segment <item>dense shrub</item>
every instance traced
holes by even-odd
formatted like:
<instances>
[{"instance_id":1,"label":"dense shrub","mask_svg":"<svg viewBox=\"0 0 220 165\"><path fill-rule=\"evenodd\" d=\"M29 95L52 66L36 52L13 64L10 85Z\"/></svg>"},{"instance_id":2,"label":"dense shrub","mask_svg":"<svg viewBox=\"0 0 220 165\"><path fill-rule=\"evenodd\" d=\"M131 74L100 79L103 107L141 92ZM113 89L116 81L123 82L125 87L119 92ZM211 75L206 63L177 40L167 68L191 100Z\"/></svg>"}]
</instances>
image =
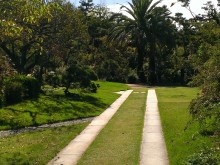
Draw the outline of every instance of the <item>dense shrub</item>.
<instances>
[{"instance_id":1,"label":"dense shrub","mask_svg":"<svg viewBox=\"0 0 220 165\"><path fill-rule=\"evenodd\" d=\"M190 155L184 163L186 165L219 165L220 163L220 153L219 149L212 149L214 148L208 149L207 148L202 150L198 153L194 153L193 155Z\"/></svg>"},{"instance_id":2,"label":"dense shrub","mask_svg":"<svg viewBox=\"0 0 220 165\"><path fill-rule=\"evenodd\" d=\"M22 97L23 89L22 84L21 82L13 81L12 81L8 80L10 81L5 81L4 86L4 100L6 105L8 105L20 102L22 101Z\"/></svg>"},{"instance_id":3,"label":"dense shrub","mask_svg":"<svg viewBox=\"0 0 220 165\"><path fill-rule=\"evenodd\" d=\"M24 98L37 98L39 94L40 90L40 86L37 79L33 78L34 77L22 76L22 81L24 93Z\"/></svg>"},{"instance_id":4,"label":"dense shrub","mask_svg":"<svg viewBox=\"0 0 220 165\"><path fill-rule=\"evenodd\" d=\"M95 73L89 68L76 63L73 63L67 68L65 74L64 74L62 79L63 83L66 88L65 90L65 94L68 94L69 92L69 88L79 88L86 89L86 91L95 92L97 91L97 86L93 83L91 82L92 78L93 80L97 80L97 77Z\"/></svg>"},{"instance_id":5,"label":"dense shrub","mask_svg":"<svg viewBox=\"0 0 220 165\"><path fill-rule=\"evenodd\" d=\"M95 93L97 92L98 86L93 82L91 82L89 88L88 88L90 92Z\"/></svg>"},{"instance_id":6,"label":"dense shrub","mask_svg":"<svg viewBox=\"0 0 220 165\"><path fill-rule=\"evenodd\" d=\"M136 72L136 71L133 70L131 71L130 72L128 75L127 79L127 83L137 83L138 81L138 76Z\"/></svg>"},{"instance_id":7,"label":"dense shrub","mask_svg":"<svg viewBox=\"0 0 220 165\"><path fill-rule=\"evenodd\" d=\"M96 70L97 73L99 78L100 79L108 81L117 82L126 82L127 72L127 67L126 69L121 67L119 63L120 62L115 61L111 59L109 60L103 61Z\"/></svg>"},{"instance_id":8,"label":"dense shrub","mask_svg":"<svg viewBox=\"0 0 220 165\"><path fill-rule=\"evenodd\" d=\"M44 75L44 81L45 83L54 87L56 87L60 85L61 85L62 79L62 75L59 74L53 71L51 71L45 74Z\"/></svg>"},{"instance_id":9,"label":"dense shrub","mask_svg":"<svg viewBox=\"0 0 220 165\"><path fill-rule=\"evenodd\" d=\"M194 78L194 82L196 82L202 84L201 87L201 92L200 96L199 96L191 102L190 107L190 112L193 116L194 119L199 121L201 130L200 129L201 133L210 134L210 133L218 135L220 135L220 122L219 118L220 114L220 57L214 57L210 59L204 64L204 65L197 77Z\"/></svg>"},{"instance_id":10,"label":"dense shrub","mask_svg":"<svg viewBox=\"0 0 220 165\"><path fill-rule=\"evenodd\" d=\"M38 82L35 78L27 76L22 75L18 75L16 76L12 76L5 78L4 83L3 81L3 86L4 100L6 105L7 105L20 102L21 101L24 99L28 99L37 98L39 94L40 90L40 87Z\"/></svg>"},{"instance_id":11,"label":"dense shrub","mask_svg":"<svg viewBox=\"0 0 220 165\"><path fill-rule=\"evenodd\" d=\"M0 89L0 108L2 108L4 99L3 94L1 88Z\"/></svg>"}]
</instances>

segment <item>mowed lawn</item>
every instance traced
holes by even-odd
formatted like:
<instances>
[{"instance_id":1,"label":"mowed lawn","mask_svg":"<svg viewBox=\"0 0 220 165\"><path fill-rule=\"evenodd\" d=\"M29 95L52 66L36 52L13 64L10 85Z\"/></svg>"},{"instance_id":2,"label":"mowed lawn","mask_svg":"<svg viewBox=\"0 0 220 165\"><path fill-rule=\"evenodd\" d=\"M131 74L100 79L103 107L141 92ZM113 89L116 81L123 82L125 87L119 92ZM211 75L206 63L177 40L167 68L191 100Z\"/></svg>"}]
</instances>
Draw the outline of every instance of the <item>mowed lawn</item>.
<instances>
[{"instance_id":1,"label":"mowed lawn","mask_svg":"<svg viewBox=\"0 0 220 165\"><path fill-rule=\"evenodd\" d=\"M126 90L129 88L126 84L107 82L95 82L101 86L96 93L81 93L76 90L69 90L73 94L67 98L64 94L64 88L51 89L45 94L41 94L38 99L30 100L25 100L24 102L13 105L6 107L0 109L0 130L9 129L15 129L35 125L40 125L48 123L53 123L63 121L71 120L81 118L96 116L103 112L112 102L117 99L121 95L114 93L122 90Z\"/></svg>"},{"instance_id":2,"label":"mowed lawn","mask_svg":"<svg viewBox=\"0 0 220 165\"><path fill-rule=\"evenodd\" d=\"M47 164L50 160L54 158L59 151L63 148L76 136L90 123L81 123L83 124L78 124L67 126L55 128L49 128L38 131L34 131L23 133L17 135L6 137L4 138L0 137L0 165L43 165Z\"/></svg>"},{"instance_id":3,"label":"mowed lawn","mask_svg":"<svg viewBox=\"0 0 220 165\"><path fill-rule=\"evenodd\" d=\"M85 153L81 159L78 164L81 165L138 165L140 158L140 150L142 137L142 133L144 121L144 114L146 106L146 102L147 88L141 88L139 89L135 89L135 93L133 92L119 109L103 130L100 133ZM146 93L140 93L144 91Z\"/></svg>"},{"instance_id":4,"label":"mowed lawn","mask_svg":"<svg viewBox=\"0 0 220 165\"><path fill-rule=\"evenodd\" d=\"M121 95L113 93L122 90L126 90L129 88L126 84L107 82L96 82L100 84L100 86L97 93L88 93L80 95L76 98L66 98L64 95L62 90L55 91L46 95L41 95L39 99L35 100L28 100L22 103L0 109L0 129L12 128L17 122L17 127L31 126L34 122L32 117L29 115L35 112L37 113L35 120L36 124L41 124L51 122L56 122L60 121L99 115L101 113ZM33 131L7 137L0 137L0 165L45 165L61 150L85 128L90 123L84 123L80 124L76 124L68 126L55 128L49 128L38 131ZM1 116L3 114L6 116Z\"/></svg>"},{"instance_id":5,"label":"mowed lawn","mask_svg":"<svg viewBox=\"0 0 220 165\"><path fill-rule=\"evenodd\" d=\"M198 123L194 123L190 124L193 119L189 113L188 107L191 100L196 97L199 91L197 88L177 87L169 88L157 88L156 91L159 102L159 110L160 112L162 125L168 152L170 163L170 165L176 165L183 164L189 155L191 155L206 146L211 146L213 142L213 137L200 135L198 131Z\"/></svg>"}]
</instances>

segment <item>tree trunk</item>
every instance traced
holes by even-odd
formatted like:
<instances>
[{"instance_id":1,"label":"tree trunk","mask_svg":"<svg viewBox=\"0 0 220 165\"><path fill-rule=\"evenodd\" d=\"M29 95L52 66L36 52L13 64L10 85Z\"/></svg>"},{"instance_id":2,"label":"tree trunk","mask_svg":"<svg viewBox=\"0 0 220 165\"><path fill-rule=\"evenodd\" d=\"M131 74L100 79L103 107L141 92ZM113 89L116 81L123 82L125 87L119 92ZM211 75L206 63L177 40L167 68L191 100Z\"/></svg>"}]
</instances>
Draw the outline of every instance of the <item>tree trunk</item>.
<instances>
[{"instance_id":1,"label":"tree trunk","mask_svg":"<svg viewBox=\"0 0 220 165\"><path fill-rule=\"evenodd\" d=\"M141 83L145 83L146 81L146 79L143 68L144 56L144 51L145 53L144 48L143 46L141 47L139 47L137 51L138 51L137 62L137 74L139 78L139 80Z\"/></svg>"},{"instance_id":2,"label":"tree trunk","mask_svg":"<svg viewBox=\"0 0 220 165\"><path fill-rule=\"evenodd\" d=\"M153 41L151 41L150 46L149 62L149 84L151 85L155 85L157 83L156 72L156 63L155 59L156 55L156 49L155 42Z\"/></svg>"},{"instance_id":3,"label":"tree trunk","mask_svg":"<svg viewBox=\"0 0 220 165\"><path fill-rule=\"evenodd\" d=\"M181 70L181 78L180 76L181 85L184 85L185 83L185 71L183 67Z\"/></svg>"}]
</instances>

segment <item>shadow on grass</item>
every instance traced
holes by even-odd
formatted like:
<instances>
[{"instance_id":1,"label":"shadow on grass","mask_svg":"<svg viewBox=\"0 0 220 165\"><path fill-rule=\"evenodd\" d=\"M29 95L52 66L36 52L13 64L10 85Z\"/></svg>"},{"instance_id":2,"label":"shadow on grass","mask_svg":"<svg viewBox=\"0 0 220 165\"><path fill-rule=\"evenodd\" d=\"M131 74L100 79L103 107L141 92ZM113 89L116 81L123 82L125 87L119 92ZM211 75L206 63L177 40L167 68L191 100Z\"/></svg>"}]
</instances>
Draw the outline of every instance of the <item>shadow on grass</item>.
<instances>
[{"instance_id":1,"label":"shadow on grass","mask_svg":"<svg viewBox=\"0 0 220 165\"><path fill-rule=\"evenodd\" d=\"M105 109L108 105L104 103L99 99L89 95L83 94L82 95L76 94L72 94L67 96L59 94L51 94L42 96L38 99L32 100L27 101L18 106L12 107L14 106L5 107L4 110L13 112L13 116L6 122L0 123L3 124L10 125L14 129L20 128L26 126L39 125L47 123L52 123L67 120L96 116L100 114L101 110Z\"/></svg>"}]
</instances>

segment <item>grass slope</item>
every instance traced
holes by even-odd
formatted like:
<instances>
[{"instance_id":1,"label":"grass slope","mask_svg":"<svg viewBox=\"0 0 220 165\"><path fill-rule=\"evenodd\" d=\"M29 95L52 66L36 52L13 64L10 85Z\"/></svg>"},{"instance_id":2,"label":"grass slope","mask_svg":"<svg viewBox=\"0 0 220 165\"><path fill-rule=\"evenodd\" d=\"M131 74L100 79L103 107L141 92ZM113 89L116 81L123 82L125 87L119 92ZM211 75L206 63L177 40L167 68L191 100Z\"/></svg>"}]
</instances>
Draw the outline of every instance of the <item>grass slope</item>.
<instances>
[{"instance_id":1,"label":"grass slope","mask_svg":"<svg viewBox=\"0 0 220 165\"><path fill-rule=\"evenodd\" d=\"M34 125L39 125L47 123L51 123L55 122L75 119L80 118L95 116L99 115L102 111L108 107L111 103L119 97L119 95L112 92L123 90L127 90L128 86L124 84L119 83L103 82L97 82L100 86L97 93L88 93L80 94L75 91L70 91L76 93L70 97L65 96L62 88L49 92L45 95L41 95L37 100L27 100L21 103L10 106L0 109L0 130L13 128L14 129Z\"/></svg>"},{"instance_id":2,"label":"grass slope","mask_svg":"<svg viewBox=\"0 0 220 165\"><path fill-rule=\"evenodd\" d=\"M197 96L198 90L197 88L189 88L179 87L177 88L159 88L155 90L157 94L159 102L159 108L163 130L168 151L169 160L171 165L178 165L183 163L186 158L194 153L199 151L202 147L206 146L210 146L212 143L212 137L203 136L198 133L198 123L189 124L185 132L186 125L191 121L191 117L188 111L188 107L191 100Z\"/></svg>"},{"instance_id":3,"label":"grass slope","mask_svg":"<svg viewBox=\"0 0 220 165\"><path fill-rule=\"evenodd\" d=\"M146 94L138 93L132 93L129 97L116 113L106 126L101 132L83 156L78 165L124 165L128 164L131 165L135 165L139 164L139 158L141 142L145 108L146 102ZM137 89L134 91L143 92L148 90L143 88L141 89Z\"/></svg>"}]
</instances>

